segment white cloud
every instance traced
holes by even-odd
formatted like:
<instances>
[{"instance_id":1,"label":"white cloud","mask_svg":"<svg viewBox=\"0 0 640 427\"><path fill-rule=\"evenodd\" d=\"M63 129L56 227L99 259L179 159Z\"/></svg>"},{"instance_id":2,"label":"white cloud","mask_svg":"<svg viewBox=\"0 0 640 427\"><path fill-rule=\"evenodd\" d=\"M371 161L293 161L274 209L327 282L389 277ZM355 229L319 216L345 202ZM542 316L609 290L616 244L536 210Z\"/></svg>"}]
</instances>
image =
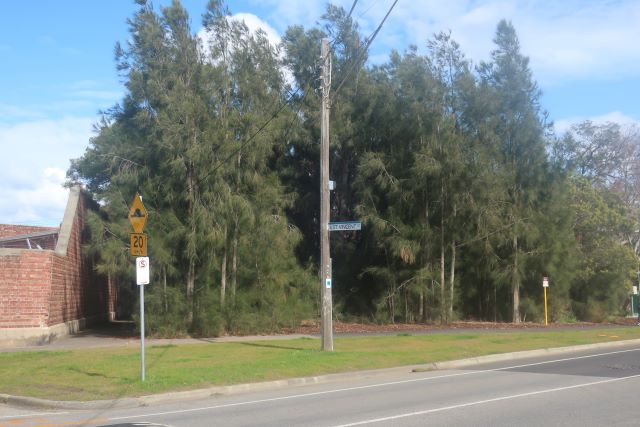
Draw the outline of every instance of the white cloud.
<instances>
[{"instance_id":1,"label":"white cloud","mask_svg":"<svg viewBox=\"0 0 640 427\"><path fill-rule=\"evenodd\" d=\"M0 199L10 203L0 203L0 222L27 225L58 226L62 220L68 197L69 191L62 186L65 179L65 173L62 169L47 168L37 178L34 182L34 187L29 189L9 188L0 185Z\"/></svg>"},{"instance_id":2,"label":"white cloud","mask_svg":"<svg viewBox=\"0 0 640 427\"><path fill-rule=\"evenodd\" d=\"M252 34L255 34L258 30L263 30L272 47L277 48L281 42L281 37L275 29L265 21L253 14L247 13L237 13L228 18L230 21L243 22ZM209 44L207 40L208 36L207 32L202 28L197 34L198 38L201 40L204 53L206 57L210 51L208 45ZM293 84L295 80L291 71L283 67L282 71L286 83ZM279 51L280 58L284 52Z\"/></svg>"},{"instance_id":3,"label":"white cloud","mask_svg":"<svg viewBox=\"0 0 640 427\"><path fill-rule=\"evenodd\" d=\"M326 1L278 0L264 0L265 8L271 9L271 13L265 17L270 22L282 33L289 25L301 25L305 27L313 26L324 12L326 8ZM346 8L351 7L346 4L351 2L351 0L338 0L331 3L341 5Z\"/></svg>"},{"instance_id":4,"label":"white cloud","mask_svg":"<svg viewBox=\"0 0 640 427\"><path fill-rule=\"evenodd\" d=\"M0 223L22 223L48 225L57 225L62 218L68 192L62 186L70 159L80 157L88 145L92 132L93 119L74 117L67 117L57 120L40 120L16 123L8 125L0 123L0 149L4 155L0 159Z\"/></svg>"},{"instance_id":5,"label":"white cloud","mask_svg":"<svg viewBox=\"0 0 640 427\"><path fill-rule=\"evenodd\" d=\"M30 120L42 119L46 116L41 112L32 109L18 106L5 104L0 104L0 123L4 122L8 122Z\"/></svg>"},{"instance_id":6,"label":"white cloud","mask_svg":"<svg viewBox=\"0 0 640 427\"><path fill-rule=\"evenodd\" d=\"M421 2L398 3L398 15L411 18L411 32L404 29L402 20L390 20L387 32L403 32L408 40L423 48L428 37L435 32L451 29L453 38L460 43L464 52L475 62L488 59L490 52L494 47L492 42L497 24L503 18L512 21L520 39L522 52L531 58L531 66L537 79L544 85L576 78L616 79L640 73L640 24L640 2L630 0L614 2L586 1L571 0L559 2L538 1L482 1L454 0L446 2L430 2L428 8Z\"/></svg>"},{"instance_id":7,"label":"white cloud","mask_svg":"<svg viewBox=\"0 0 640 427\"><path fill-rule=\"evenodd\" d=\"M248 13L238 13L227 18L229 21L244 22L248 29L253 34L260 30L264 31L270 43L275 47L280 43L281 39L277 31L266 22L255 15ZM209 36L204 28L201 28L196 35L201 40L203 52L207 57L210 51L209 46Z\"/></svg>"},{"instance_id":8,"label":"white cloud","mask_svg":"<svg viewBox=\"0 0 640 427\"><path fill-rule=\"evenodd\" d=\"M109 90L111 88L106 88L98 82L91 80L82 80L70 84L65 89L65 93L68 98L79 100L102 101L115 102L123 97L123 93L121 91Z\"/></svg>"},{"instance_id":9,"label":"white cloud","mask_svg":"<svg viewBox=\"0 0 640 427\"><path fill-rule=\"evenodd\" d=\"M125 91L114 89L113 85L104 84L89 80L83 80L64 85L56 86L55 98L51 99L44 95L40 98L45 102L32 104L16 105L0 103L0 133L10 125L22 126L26 123L36 122L40 123L54 119L60 122L69 121L63 115L74 116L93 114L97 114L99 110L111 107L123 97Z\"/></svg>"},{"instance_id":10,"label":"white cloud","mask_svg":"<svg viewBox=\"0 0 640 427\"><path fill-rule=\"evenodd\" d=\"M626 115L618 111L614 111L606 114L590 117L573 117L555 121L554 124L554 128L556 135L561 136L565 134L573 125L589 120L596 124L603 124L609 122L617 123L623 126L640 126L640 121Z\"/></svg>"},{"instance_id":11,"label":"white cloud","mask_svg":"<svg viewBox=\"0 0 640 427\"><path fill-rule=\"evenodd\" d=\"M637 76L640 72L640 46L637 42L640 37L640 3L632 1L619 2L558 2L557 6L546 9L537 3L534 18L520 17L513 22L520 34L524 53L531 57L533 70L542 84L554 84L571 79L580 78L595 78L603 80L616 80L631 76Z\"/></svg>"},{"instance_id":12,"label":"white cloud","mask_svg":"<svg viewBox=\"0 0 640 427\"><path fill-rule=\"evenodd\" d=\"M594 0L566 0L555 2L544 0L448 0L423 0L398 3L372 46L372 60L381 58L381 52L388 52L392 49L402 51L410 44L416 45L424 53L427 41L434 33L451 30L453 38L460 43L463 51L475 63L489 59L497 24L502 18L513 22L519 37L523 53L531 58L531 66L538 81L545 86L577 78L595 78L613 80L640 74L640 7L640 2L633 0L606 2ZM292 23L312 27L325 11L325 1L265 0L273 12L264 18L282 32ZM394 0L371 0L358 3L352 15L358 22L364 36L372 34ZM349 10L353 0L340 0L333 2Z\"/></svg>"},{"instance_id":13,"label":"white cloud","mask_svg":"<svg viewBox=\"0 0 640 427\"><path fill-rule=\"evenodd\" d=\"M268 39L273 46L278 46L281 40L281 38L276 30L271 27L267 22L262 20L255 15L248 13L238 13L231 16L230 19L233 21L244 22L251 32L255 33L259 30L264 31Z\"/></svg>"}]
</instances>

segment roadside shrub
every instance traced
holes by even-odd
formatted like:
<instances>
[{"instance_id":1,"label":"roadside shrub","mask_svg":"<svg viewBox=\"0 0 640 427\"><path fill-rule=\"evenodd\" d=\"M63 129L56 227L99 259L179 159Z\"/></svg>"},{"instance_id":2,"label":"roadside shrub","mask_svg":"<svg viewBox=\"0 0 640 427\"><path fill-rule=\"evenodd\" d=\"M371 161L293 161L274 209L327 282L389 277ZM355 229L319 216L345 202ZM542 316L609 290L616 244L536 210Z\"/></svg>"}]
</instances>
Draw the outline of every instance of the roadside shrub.
<instances>
[{"instance_id":1,"label":"roadside shrub","mask_svg":"<svg viewBox=\"0 0 640 427\"><path fill-rule=\"evenodd\" d=\"M171 287L167 287L166 292L161 287L151 287L145 288L145 333L151 336L167 338L183 337L188 335L187 318L187 309L184 297L180 291ZM133 317L139 331L140 329L139 300Z\"/></svg>"},{"instance_id":2,"label":"roadside shrub","mask_svg":"<svg viewBox=\"0 0 640 427\"><path fill-rule=\"evenodd\" d=\"M237 292L235 301L228 301L222 312L224 328L228 333L236 335L243 335L255 333L264 333L275 332L283 328L291 328L300 325L301 321L313 317L314 312L312 300L295 288L289 288L282 292L262 288L264 289Z\"/></svg>"},{"instance_id":3,"label":"roadside shrub","mask_svg":"<svg viewBox=\"0 0 640 427\"><path fill-rule=\"evenodd\" d=\"M533 299L524 297L521 301L520 306L520 311L523 321L536 322L544 322L544 307L537 304Z\"/></svg>"},{"instance_id":4,"label":"roadside shrub","mask_svg":"<svg viewBox=\"0 0 640 427\"><path fill-rule=\"evenodd\" d=\"M223 331L223 318L220 307L220 301L218 293L210 290L198 296L194 313L194 317L191 331L192 335L202 337L215 337L220 335Z\"/></svg>"},{"instance_id":5,"label":"roadside shrub","mask_svg":"<svg viewBox=\"0 0 640 427\"><path fill-rule=\"evenodd\" d=\"M601 322L605 320L607 316L606 308L604 303L590 298L585 302L573 301L573 308L577 318L582 321L592 322L597 323Z\"/></svg>"}]
</instances>

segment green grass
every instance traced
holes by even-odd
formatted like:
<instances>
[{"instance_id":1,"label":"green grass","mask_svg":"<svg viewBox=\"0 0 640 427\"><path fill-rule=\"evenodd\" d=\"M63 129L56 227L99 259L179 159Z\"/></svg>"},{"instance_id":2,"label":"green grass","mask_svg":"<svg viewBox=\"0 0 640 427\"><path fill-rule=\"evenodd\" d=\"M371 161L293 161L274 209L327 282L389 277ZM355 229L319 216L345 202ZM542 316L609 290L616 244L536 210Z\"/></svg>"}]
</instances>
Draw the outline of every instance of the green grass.
<instances>
[{"instance_id":1,"label":"green grass","mask_svg":"<svg viewBox=\"0 0 640 427\"><path fill-rule=\"evenodd\" d=\"M320 352L320 340L304 338L290 340L150 346L146 350L146 382L140 382L140 349L123 348L83 349L84 350L0 353L0 393L58 400L86 400L107 399L213 386L263 381L349 371L428 363L516 351L640 338L640 328L623 328L534 332L481 333L381 336L376 337L336 338L334 342L335 352Z\"/></svg>"}]
</instances>

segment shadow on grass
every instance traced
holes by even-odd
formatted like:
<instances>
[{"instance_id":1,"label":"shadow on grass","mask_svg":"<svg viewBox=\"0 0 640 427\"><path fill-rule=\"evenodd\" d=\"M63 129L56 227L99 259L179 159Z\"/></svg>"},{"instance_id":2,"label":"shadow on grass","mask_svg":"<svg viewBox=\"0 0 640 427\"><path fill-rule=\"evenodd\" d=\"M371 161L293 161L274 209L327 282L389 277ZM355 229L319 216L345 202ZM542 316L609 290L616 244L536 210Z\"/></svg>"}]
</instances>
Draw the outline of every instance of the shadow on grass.
<instances>
[{"instance_id":1,"label":"shadow on grass","mask_svg":"<svg viewBox=\"0 0 640 427\"><path fill-rule=\"evenodd\" d=\"M118 377L109 376L101 373L93 372L88 371L74 367L70 367L69 370L80 374L86 375L90 377L101 377L107 379L118 379Z\"/></svg>"},{"instance_id":2,"label":"shadow on grass","mask_svg":"<svg viewBox=\"0 0 640 427\"><path fill-rule=\"evenodd\" d=\"M114 397L108 399L110 404L97 411L87 422L90 423L95 420L99 420L105 416L105 414L117 407L117 403L122 400L130 397L127 393L125 388ZM152 348L156 348L161 350L161 352L153 357L153 361L151 363L145 364L145 371L148 372L152 370L155 366L164 356L169 349L176 346L171 345L165 346L152 346ZM74 368L73 370L89 376L123 380L127 381L130 378L118 377L110 377L103 374L88 372ZM131 377L132 381L130 385L137 385L141 378L137 381Z\"/></svg>"},{"instance_id":3,"label":"shadow on grass","mask_svg":"<svg viewBox=\"0 0 640 427\"><path fill-rule=\"evenodd\" d=\"M249 342L241 342L237 343L246 346L265 348L279 349L286 350L307 351L311 351L311 349L296 347L282 345L274 344L268 344Z\"/></svg>"}]
</instances>

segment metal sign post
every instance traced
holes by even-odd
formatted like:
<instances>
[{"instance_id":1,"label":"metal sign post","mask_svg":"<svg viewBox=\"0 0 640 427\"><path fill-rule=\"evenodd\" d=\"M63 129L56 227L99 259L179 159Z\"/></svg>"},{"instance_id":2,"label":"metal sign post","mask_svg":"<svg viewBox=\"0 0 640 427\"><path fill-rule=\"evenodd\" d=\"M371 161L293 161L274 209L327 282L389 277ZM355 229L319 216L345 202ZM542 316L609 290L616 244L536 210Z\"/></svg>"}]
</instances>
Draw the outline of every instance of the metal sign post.
<instances>
[{"instance_id":1,"label":"metal sign post","mask_svg":"<svg viewBox=\"0 0 640 427\"><path fill-rule=\"evenodd\" d=\"M144 285L138 285L140 290L140 315L141 345L141 381L144 382L145 380L145 344L144 340L145 334L144 308Z\"/></svg>"},{"instance_id":2,"label":"metal sign post","mask_svg":"<svg viewBox=\"0 0 640 427\"><path fill-rule=\"evenodd\" d=\"M140 289L140 311L141 345L141 380L145 382L145 345L144 341L145 333L144 310L144 289L145 285L149 284L150 268L148 257L138 257L136 260L136 282Z\"/></svg>"},{"instance_id":3,"label":"metal sign post","mask_svg":"<svg viewBox=\"0 0 640 427\"><path fill-rule=\"evenodd\" d=\"M130 252L130 256L136 256L136 282L140 289L140 321L141 343L141 381L145 382L145 344L144 340L145 336L144 301L144 286L150 283L150 262L147 256L147 235L143 233L147 218L147 212L142 202L142 198L138 192L133 199L128 215L131 224L134 231L131 235Z\"/></svg>"}]
</instances>

